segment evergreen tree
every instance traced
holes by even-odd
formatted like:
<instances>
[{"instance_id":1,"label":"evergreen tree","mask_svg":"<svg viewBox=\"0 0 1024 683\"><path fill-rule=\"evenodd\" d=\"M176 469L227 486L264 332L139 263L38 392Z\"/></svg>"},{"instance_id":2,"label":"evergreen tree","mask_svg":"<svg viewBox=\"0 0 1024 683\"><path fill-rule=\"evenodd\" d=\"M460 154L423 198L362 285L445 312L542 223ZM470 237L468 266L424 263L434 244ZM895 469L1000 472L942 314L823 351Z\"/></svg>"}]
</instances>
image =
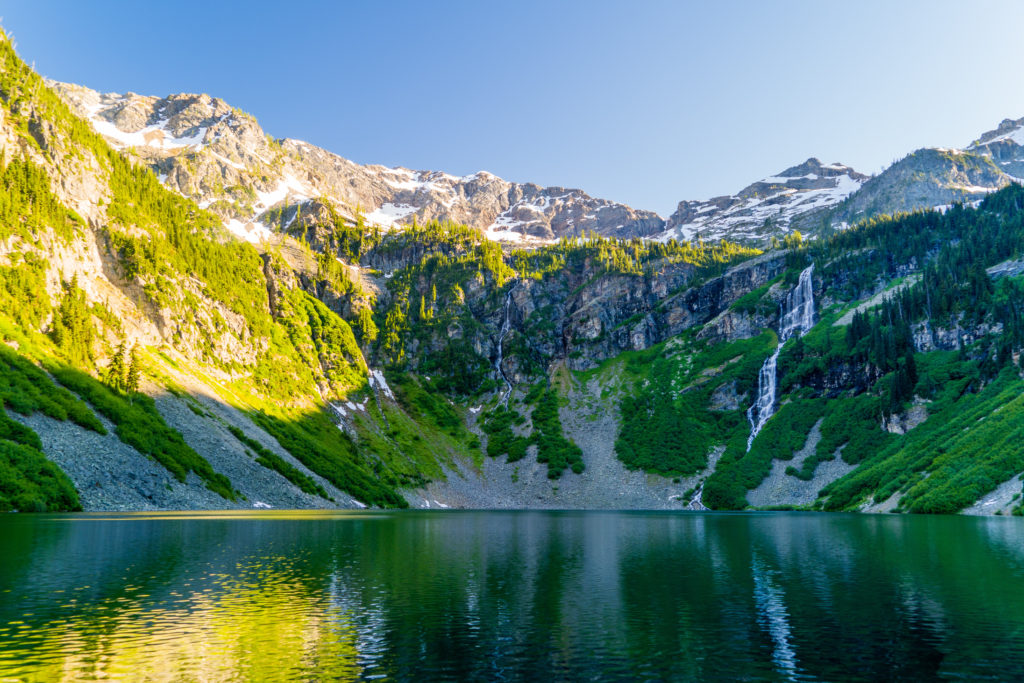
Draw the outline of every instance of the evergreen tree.
<instances>
[{"instance_id":1,"label":"evergreen tree","mask_svg":"<svg viewBox=\"0 0 1024 683\"><path fill-rule=\"evenodd\" d=\"M123 340L117 348L111 359L106 372L106 383L112 388L118 391L124 391L126 387L125 366L126 345Z\"/></svg>"},{"instance_id":2,"label":"evergreen tree","mask_svg":"<svg viewBox=\"0 0 1024 683\"><path fill-rule=\"evenodd\" d=\"M125 382L125 390L130 394L134 394L139 391L140 375L139 361L137 352L137 348L134 344L130 353L130 359Z\"/></svg>"},{"instance_id":3,"label":"evergreen tree","mask_svg":"<svg viewBox=\"0 0 1024 683\"><path fill-rule=\"evenodd\" d=\"M379 330L373 319L371 310L365 307L360 309L357 315L355 328L359 336L359 340L362 345L368 345L373 343L377 339Z\"/></svg>"},{"instance_id":4,"label":"evergreen tree","mask_svg":"<svg viewBox=\"0 0 1024 683\"><path fill-rule=\"evenodd\" d=\"M385 319L384 332L382 340L381 349L385 359L391 366L402 366L405 361L404 347L401 334L406 326L406 318L400 306L394 304L389 310Z\"/></svg>"},{"instance_id":5,"label":"evergreen tree","mask_svg":"<svg viewBox=\"0 0 1024 683\"><path fill-rule=\"evenodd\" d=\"M53 321L51 336L58 347L62 349L71 362L81 367L89 365L92 360L93 323L91 313L87 304L84 291L79 288L76 274L69 283L64 283L64 294Z\"/></svg>"}]
</instances>

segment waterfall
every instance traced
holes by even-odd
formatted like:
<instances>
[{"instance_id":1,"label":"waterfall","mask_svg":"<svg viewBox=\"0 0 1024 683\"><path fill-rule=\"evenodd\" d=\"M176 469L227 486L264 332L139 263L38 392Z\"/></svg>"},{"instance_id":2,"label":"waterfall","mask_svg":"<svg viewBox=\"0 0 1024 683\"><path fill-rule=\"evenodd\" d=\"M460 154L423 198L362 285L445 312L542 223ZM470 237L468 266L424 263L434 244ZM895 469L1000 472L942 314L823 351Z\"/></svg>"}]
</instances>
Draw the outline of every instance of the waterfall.
<instances>
[{"instance_id":1,"label":"waterfall","mask_svg":"<svg viewBox=\"0 0 1024 683\"><path fill-rule=\"evenodd\" d=\"M503 356L503 340L510 330L511 326L510 313L512 298L515 286L512 286L506 296L503 311L503 318L497 345L497 356L495 366L500 376L506 384L506 390L502 398L502 404L507 406L513 387L511 382L505 373L502 366Z\"/></svg>"},{"instance_id":2,"label":"waterfall","mask_svg":"<svg viewBox=\"0 0 1024 683\"><path fill-rule=\"evenodd\" d=\"M774 412L776 396L777 362L780 351L786 341L794 336L800 336L807 332L814 324L814 309L812 276L813 264L801 272L797 286L788 293L781 310L777 348L765 362L760 371L758 381L758 391L756 399L746 413L751 426L751 431L747 445L747 452L751 447L754 439L764 425Z\"/></svg>"}]
</instances>

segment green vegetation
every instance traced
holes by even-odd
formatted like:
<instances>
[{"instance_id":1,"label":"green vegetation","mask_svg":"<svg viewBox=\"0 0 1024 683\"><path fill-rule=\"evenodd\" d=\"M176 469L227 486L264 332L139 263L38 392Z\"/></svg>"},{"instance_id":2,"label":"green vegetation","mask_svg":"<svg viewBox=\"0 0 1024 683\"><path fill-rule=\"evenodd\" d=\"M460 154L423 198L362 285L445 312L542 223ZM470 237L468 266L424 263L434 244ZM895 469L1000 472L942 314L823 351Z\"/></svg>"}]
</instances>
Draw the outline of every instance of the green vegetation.
<instances>
[{"instance_id":1,"label":"green vegetation","mask_svg":"<svg viewBox=\"0 0 1024 683\"><path fill-rule=\"evenodd\" d=\"M499 406L488 412L481 425L482 430L488 435L486 454L491 457L497 457L503 454L507 456L507 462L515 462L525 457L530 441L527 437L516 435L513 430L514 426L521 426L527 422L525 418L513 409L505 406Z\"/></svg>"},{"instance_id":2,"label":"green vegetation","mask_svg":"<svg viewBox=\"0 0 1024 683\"><path fill-rule=\"evenodd\" d=\"M507 296L523 302L502 349L521 375L543 380L566 341L560 299L588 293L606 277L640 287L674 264L678 288L686 288L760 252L733 244L626 241L584 235L539 248L506 250L466 226L436 221L386 233L341 217L327 200L281 207L268 217L299 240L302 266L295 274L274 247L264 253L226 236L217 217L162 187L152 171L126 161L68 109L16 55L8 40L0 42L0 93L4 117L30 158L0 159L0 239L7 245L0 271L0 319L8 345L0 346L0 508L73 509L79 502L62 474L42 457L40 438L10 415L40 412L103 433L103 426L86 403L52 381L51 374L117 425L117 436L183 479L192 471L219 495L234 498L233 486L163 421L152 400L137 393L141 367L134 349L108 347L127 336L109 307L92 302L73 275L51 299L46 283L64 280L46 261L47 251L90 230L116 262L114 285L140 287L201 371L213 366L258 422L305 466L365 503L390 507L406 506L396 488L422 485L455 456L474 456L480 444L466 431L458 401L494 390L490 345ZM785 345L779 359L779 408L747 452L745 410L756 388L758 368L777 342L770 331L752 339L710 346L691 332L646 351L624 354L601 367L615 370L622 425L615 449L626 466L679 478L703 471L713 447L726 447L715 472L704 483L703 502L717 508L741 508L776 460L790 460L819 420L823 435L814 452L787 472L810 481L820 463L839 456L859 468L824 489L818 508L851 509L897 495L902 511L955 512L1023 469L1020 354L1024 345L1024 277L990 278L985 269L1024 253L1024 188L1011 186L986 198L979 207L878 218L810 243L796 233L785 239L787 272L733 302L732 312L770 316L777 308L767 293L774 283L792 287L801 267L813 260L821 298L833 306L810 333ZM582 452L562 434L557 390L537 381L521 406L531 421L512 408L491 409L482 421L489 456L519 460L533 444L551 479L583 469ZM54 168L89 169L102 188L103 228L92 228L57 200ZM387 305L375 307L337 258L389 269ZM236 435L260 462L314 495L325 496L323 487L239 431ZM389 369L398 405L370 400L363 352ZM921 278L840 327L833 324L844 310L911 275ZM889 434L881 426L911 409L930 417L905 435ZM361 401L339 431L324 401ZM616 319L618 336L650 313L638 306ZM230 188L233 201L252 203L252 189ZM919 349L954 345L958 351L922 353ZM99 382L95 362L112 356ZM346 321L313 295L346 312Z\"/></svg>"},{"instance_id":3,"label":"green vegetation","mask_svg":"<svg viewBox=\"0 0 1024 683\"><path fill-rule=\"evenodd\" d=\"M106 434L106 430L86 404L77 398L70 392L54 383L48 374L5 344L0 344L0 397L7 408L25 416L38 412L60 421L69 420L85 428L100 434Z\"/></svg>"},{"instance_id":4,"label":"green vegetation","mask_svg":"<svg viewBox=\"0 0 1024 683\"><path fill-rule=\"evenodd\" d=\"M738 299L730 306L730 310L743 313L756 314L767 316L770 315L778 310L778 304L764 298L773 285L779 282L783 278L779 277L772 280L760 287L749 292Z\"/></svg>"},{"instance_id":5,"label":"green vegetation","mask_svg":"<svg viewBox=\"0 0 1024 683\"><path fill-rule=\"evenodd\" d=\"M851 397L840 397L829 400L825 403L824 417L821 430L822 436L814 453L805 458L800 469L787 468L787 473L806 481L812 479L818 464L833 459L837 450L841 450L843 460L849 464L858 464L883 448L896 437L880 428L882 407L880 398L867 393Z\"/></svg>"},{"instance_id":6,"label":"green vegetation","mask_svg":"<svg viewBox=\"0 0 1024 683\"><path fill-rule=\"evenodd\" d=\"M301 490L309 494L318 496L326 500L332 500L321 485L276 454L263 446L258 442L250 438L240 429L230 425L228 428L232 435L253 452L256 462L278 473Z\"/></svg>"},{"instance_id":7,"label":"green vegetation","mask_svg":"<svg viewBox=\"0 0 1024 683\"><path fill-rule=\"evenodd\" d=\"M495 385L489 376L493 368L488 361L477 353L469 342L463 339L453 339L441 351L430 355L422 364L421 371L432 377L433 384L439 391L452 395L470 396L479 394L493 389Z\"/></svg>"},{"instance_id":8,"label":"green vegetation","mask_svg":"<svg viewBox=\"0 0 1024 683\"><path fill-rule=\"evenodd\" d=\"M335 268L330 262L337 263L334 259L334 255L341 256L354 263L359 262L361 255L379 245L382 239L382 234L379 228L368 229L361 214L354 222L345 219L339 214L329 200L321 199L312 201L313 206L304 210L302 204L296 205L293 212L287 205L270 211L266 219L268 223L284 228L306 245L315 244L321 252L317 257L318 264L322 270L326 267ZM318 220L314 223L303 219L311 212L318 214ZM343 280L350 282L341 270Z\"/></svg>"},{"instance_id":9,"label":"green vegetation","mask_svg":"<svg viewBox=\"0 0 1024 683\"><path fill-rule=\"evenodd\" d=\"M75 231L82 226L82 219L62 205L50 191L50 180L45 171L29 161L15 158L7 162L0 174L0 240L14 235L33 243L48 227L65 242L73 238Z\"/></svg>"},{"instance_id":10,"label":"green vegetation","mask_svg":"<svg viewBox=\"0 0 1024 683\"><path fill-rule=\"evenodd\" d=\"M956 360L956 354L934 354L927 372L945 380L929 408L932 417L900 438L892 437L886 446L870 454L861 467L823 490L823 507L830 510L855 508L870 496L878 503L900 492L899 508L913 512L949 513L959 511L1024 469L1024 384L1015 368L1007 367L992 381L975 393L967 390L978 381L977 369L972 363Z\"/></svg>"},{"instance_id":11,"label":"green vegetation","mask_svg":"<svg viewBox=\"0 0 1024 683\"><path fill-rule=\"evenodd\" d=\"M389 376L389 384L393 389L399 402L410 415L428 423L445 432L450 436L469 439L468 432L465 428L461 415L444 396L423 386L410 375L402 373L396 373Z\"/></svg>"},{"instance_id":12,"label":"green vegetation","mask_svg":"<svg viewBox=\"0 0 1024 683\"><path fill-rule=\"evenodd\" d=\"M75 116L15 54L8 41L0 41L0 95L10 122L24 130L25 139L56 165L95 161L110 190L104 208L109 219L100 230L100 242L117 258L123 278L140 283L151 301L183 321L177 337L201 342L197 360L222 366L241 378L232 384L261 396L254 403L266 402L257 419L296 457L338 486L372 505L403 506L407 503L391 488L417 479L413 472L396 473L372 457L362 457L322 410L309 410L308 401L322 390L338 395L365 387L366 366L348 324L304 291L282 288L277 312L271 313L263 259L251 245L227 238L218 218L163 187L149 169L133 165ZM117 436L164 466L181 480L193 471L214 491L233 500L232 485L162 420L151 400L135 392L140 370L122 348L115 352L105 377L109 387L91 376L101 339L94 327L95 320L118 323L104 306L88 305L84 294L73 277L53 314L49 342L42 340L31 351L61 383L77 392L117 425ZM21 160L5 164L0 177L2 234L34 239L50 230L66 237L85 226L50 194L48 171ZM27 253L18 264L14 254L10 266L0 266L0 301L22 331L7 337L27 341L52 313L46 288L46 261ZM226 333L263 352L244 375L234 361L216 351ZM341 253L353 255L376 244L376 238L363 239L361 223L353 229L336 220L333 236ZM343 269L330 257L317 262L319 278L341 293L356 294ZM218 310L219 305L245 322L240 332L234 319L230 327ZM32 133L40 117L51 124L45 140ZM363 341L373 341L373 321L364 321L359 330ZM45 411L70 410L45 404ZM13 394L11 401L23 401L22 392Z\"/></svg>"},{"instance_id":13,"label":"green vegetation","mask_svg":"<svg viewBox=\"0 0 1024 683\"><path fill-rule=\"evenodd\" d=\"M83 427L101 434L107 433L102 425L85 404L65 389L56 385L44 371L6 345L0 344L0 467L0 511L16 509L23 511L67 511L81 509L77 493L67 476L42 453L42 442L34 431L8 416L4 408L23 415L40 412L56 420L71 420Z\"/></svg>"},{"instance_id":14,"label":"green vegetation","mask_svg":"<svg viewBox=\"0 0 1024 683\"><path fill-rule=\"evenodd\" d=\"M72 363L80 367L91 367L93 360L93 348L94 328L92 318L92 314L86 301L85 294L77 285L77 276L71 282L64 284L64 295L58 308L55 312L50 334L55 344Z\"/></svg>"},{"instance_id":15,"label":"green vegetation","mask_svg":"<svg viewBox=\"0 0 1024 683\"><path fill-rule=\"evenodd\" d=\"M0 438L0 511L16 510L37 512L54 511L73 511L81 509L77 493L68 477L52 462L48 460L38 447ZM8 418L4 417L0 421L0 430L7 423Z\"/></svg>"},{"instance_id":16,"label":"green vegetation","mask_svg":"<svg viewBox=\"0 0 1024 683\"><path fill-rule=\"evenodd\" d=\"M558 479L567 468L578 474L584 471L581 449L564 435L558 411L560 399L555 389L540 383L533 386L525 398L524 405L534 404L530 418L532 429L528 436L516 435L513 427L523 427L527 419L513 408L500 405L489 411L481 422L481 428L488 435L487 446L487 455L491 457L506 455L507 462L515 462L525 457L528 447L534 444L537 448L537 461L547 465L547 475L549 479Z\"/></svg>"},{"instance_id":17,"label":"green vegetation","mask_svg":"<svg viewBox=\"0 0 1024 683\"><path fill-rule=\"evenodd\" d=\"M536 279L565 270L580 271L586 264L592 269L595 277L605 274L639 275L650 274L672 263L685 263L693 266L705 276L717 275L732 263L760 253L760 251L724 241L711 245L671 241L666 243L647 241L640 239L620 240L593 235L562 240L556 244L529 250L516 250L512 256L512 266L521 277Z\"/></svg>"},{"instance_id":18,"label":"green vegetation","mask_svg":"<svg viewBox=\"0 0 1024 683\"><path fill-rule=\"evenodd\" d=\"M746 450L747 434L734 433L714 472L708 479L705 485L702 499L704 504L715 509L742 509L748 506L746 495L747 491L757 487L771 471L773 460L788 460L803 447L809 432L824 410L822 399L805 399L797 398L782 406L765 425L754 440L749 451ZM745 429L749 433L749 423Z\"/></svg>"},{"instance_id":19,"label":"green vegetation","mask_svg":"<svg viewBox=\"0 0 1024 683\"><path fill-rule=\"evenodd\" d=\"M761 364L776 344L774 333L766 332L756 338L713 346L683 338L675 344L662 344L642 352L624 354L624 370L634 381L634 391L621 399L622 426L616 444L616 454L630 469L642 469L668 476L689 476L702 470L707 464L707 456L712 447L743 435L750 430L742 408L711 410L711 398L717 389L730 389L736 396L752 396L756 390L757 377Z\"/></svg>"},{"instance_id":20,"label":"green vegetation","mask_svg":"<svg viewBox=\"0 0 1024 683\"><path fill-rule=\"evenodd\" d=\"M575 474L583 473L582 449L564 436L558 411L559 399L556 392L550 388L542 393L531 415L534 431L531 442L537 444L537 460L548 465L548 479L558 479L566 468L570 468Z\"/></svg>"},{"instance_id":21,"label":"green vegetation","mask_svg":"<svg viewBox=\"0 0 1024 683\"><path fill-rule=\"evenodd\" d=\"M352 440L338 428L324 411L320 410L288 419L263 412L253 413L252 417L257 424L277 440L279 444L307 467L365 504L388 508L408 508L408 502L391 487L403 483L384 467L383 463L376 460L364 465Z\"/></svg>"},{"instance_id":22,"label":"green vegetation","mask_svg":"<svg viewBox=\"0 0 1024 683\"><path fill-rule=\"evenodd\" d=\"M59 382L85 399L97 410L115 424L118 437L144 455L151 457L174 475L176 479L184 482L189 471L199 476L210 490L229 500L235 500L236 494L227 477L214 471L210 463L186 444L181 434L167 425L157 410L153 399L143 394L135 395L131 401L119 391L105 385L84 372L73 367L53 365L47 369Z\"/></svg>"},{"instance_id":23,"label":"green vegetation","mask_svg":"<svg viewBox=\"0 0 1024 683\"><path fill-rule=\"evenodd\" d=\"M15 264L10 266L0 266L0 310L5 311L18 326L27 329L38 329L50 313L52 307L46 288L46 278L47 264L44 259L33 253L21 255L16 253L8 255Z\"/></svg>"}]
</instances>

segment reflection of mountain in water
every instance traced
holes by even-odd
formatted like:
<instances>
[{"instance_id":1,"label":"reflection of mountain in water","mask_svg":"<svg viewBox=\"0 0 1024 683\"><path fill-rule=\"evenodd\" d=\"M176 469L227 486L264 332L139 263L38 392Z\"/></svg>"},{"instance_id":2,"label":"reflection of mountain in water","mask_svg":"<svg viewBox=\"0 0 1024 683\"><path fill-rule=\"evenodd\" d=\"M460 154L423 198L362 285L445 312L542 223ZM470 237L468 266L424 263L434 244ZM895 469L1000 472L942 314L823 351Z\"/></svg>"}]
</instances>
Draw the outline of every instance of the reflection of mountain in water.
<instances>
[{"instance_id":1,"label":"reflection of mountain in water","mask_svg":"<svg viewBox=\"0 0 1024 683\"><path fill-rule=\"evenodd\" d=\"M282 515L236 519L155 517L112 521L21 517L0 519L7 552L0 557L0 587L18 599L0 601L0 677L165 676L207 680L280 678L285 673L307 678L561 678L651 679L734 678L809 679L960 676L974 678L1024 665L1024 597L1015 589L1024 573L1024 530L1012 520L794 515L730 515L579 513L410 513L398 515Z\"/></svg>"}]
</instances>

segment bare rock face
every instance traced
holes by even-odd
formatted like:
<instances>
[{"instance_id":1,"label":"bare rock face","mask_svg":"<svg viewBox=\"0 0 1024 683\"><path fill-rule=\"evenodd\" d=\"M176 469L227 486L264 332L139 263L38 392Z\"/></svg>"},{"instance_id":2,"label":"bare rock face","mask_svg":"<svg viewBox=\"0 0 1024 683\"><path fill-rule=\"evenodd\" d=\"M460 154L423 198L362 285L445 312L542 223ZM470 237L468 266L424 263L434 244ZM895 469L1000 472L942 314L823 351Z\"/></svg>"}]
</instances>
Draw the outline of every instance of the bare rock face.
<instances>
[{"instance_id":1,"label":"bare rock face","mask_svg":"<svg viewBox=\"0 0 1024 683\"><path fill-rule=\"evenodd\" d=\"M720 239L748 242L763 242L773 236L780 236L795 229L815 231L823 221L831 222L828 211L859 190L868 177L843 164L823 164L817 159L811 158L803 163L751 184L734 195L715 197L705 201L681 201L666 223L661 239L668 239L716 241Z\"/></svg>"},{"instance_id":2,"label":"bare rock face","mask_svg":"<svg viewBox=\"0 0 1024 683\"><path fill-rule=\"evenodd\" d=\"M923 149L906 156L869 181L836 212L832 220L842 224L849 224L861 219L877 215L950 205L955 202L969 202L981 199L989 193L1007 185L1015 180L997 166L990 155L979 148L973 151L942 149Z\"/></svg>"},{"instance_id":3,"label":"bare rock face","mask_svg":"<svg viewBox=\"0 0 1024 683\"><path fill-rule=\"evenodd\" d=\"M712 393L709 400L709 409L716 411L735 411L746 407L749 403L747 394L739 394L737 391L737 382L735 380L719 385Z\"/></svg>"},{"instance_id":4,"label":"bare rock face","mask_svg":"<svg viewBox=\"0 0 1024 683\"><path fill-rule=\"evenodd\" d=\"M559 362L574 370L588 369L627 350L642 350L669 339L683 331L704 324L722 314L736 299L776 278L785 268L786 252L776 251L738 264L721 275L690 286L696 269L687 263L666 263L654 269L654 275L598 275L604 271L599 264L588 264L579 272L564 271L538 280L526 279L512 287L508 313L511 330L504 339L503 368L520 379L527 377L528 364L544 369L552 362ZM466 339L477 353L494 363L497 358L497 343L504 316L504 298L492 296L494 285L488 283L465 288L466 305L480 324L470 327L456 326L444 331L447 339ZM413 363L418 362L414 354L408 353Z\"/></svg>"},{"instance_id":5,"label":"bare rock face","mask_svg":"<svg viewBox=\"0 0 1024 683\"><path fill-rule=\"evenodd\" d=\"M894 434L905 434L928 419L928 411L925 403L921 401L915 401L914 405L910 406L907 410L901 413L883 418L882 423L882 428L887 431Z\"/></svg>"},{"instance_id":6,"label":"bare rock face","mask_svg":"<svg viewBox=\"0 0 1024 683\"><path fill-rule=\"evenodd\" d=\"M80 86L53 82L49 85L114 145L128 151L157 172L164 183L222 217L229 228L242 238L257 242L283 226L269 214L270 210L305 205L315 200L332 204L348 218L363 215L367 223L389 228L417 221L449 220L480 229L491 238L530 246L591 232L610 237L717 241L723 239L760 245L796 230L815 236L875 215L948 205L958 201L973 201L1024 176L1024 119L1006 120L963 150L936 148L917 150L873 178L840 163L827 164L813 158L744 187L735 194L696 201L682 200L668 219L612 201L592 197L581 190L509 182L484 171L461 177L441 172L358 164L303 141L268 137L253 117L209 95L177 94L162 98L133 94L102 94ZM45 131L29 131L40 136L45 145Z\"/></svg>"},{"instance_id":7,"label":"bare rock face","mask_svg":"<svg viewBox=\"0 0 1024 683\"><path fill-rule=\"evenodd\" d=\"M964 326L957 324L951 327L936 327L925 321L912 326L912 334L915 350L923 352L942 350L957 350L971 345L976 341L986 336L1002 333L1003 327L1001 323L992 324L984 323Z\"/></svg>"},{"instance_id":8,"label":"bare rock face","mask_svg":"<svg viewBox=\"0 0 1024 683\"><path fill-rule=\"evenodd\" d=\"M229 229L245 239L256 241L278 226L267 219L270 209L306 204L314 200L335 204L348 218L362 213L367 223L387 228L416 221L453 221L483 230L494 239L530 244L590 233L627 238L658 234L665 221L654 212L638 210L612 201L593 198L581 190L509 182L484 171L460 178L442 172L360 165L302 141L270 139L251 116L207 95L179 94L161 98L127 94L101 94L80 86L53 82L51 86L115 146L129 151L156 171L164 183L222 217Z\"/></svg>"}]
</instances>

